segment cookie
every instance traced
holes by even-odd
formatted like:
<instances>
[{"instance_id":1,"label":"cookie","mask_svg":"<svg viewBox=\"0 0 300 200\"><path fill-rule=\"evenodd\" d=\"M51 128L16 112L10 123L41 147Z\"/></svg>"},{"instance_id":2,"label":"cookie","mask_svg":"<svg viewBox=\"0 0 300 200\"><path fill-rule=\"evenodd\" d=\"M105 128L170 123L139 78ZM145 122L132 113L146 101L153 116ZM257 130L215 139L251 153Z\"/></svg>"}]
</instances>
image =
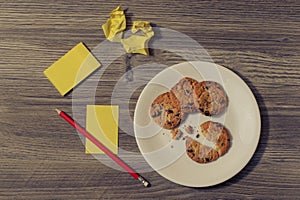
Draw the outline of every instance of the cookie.
<instances>
[{"instance_id":1,"label":"cookie","mask_svg":"<svg viewBox=\"0 0 300 200\"><path fill-rule=\"evenodd\" d=\"M178 99L180 103L182 112L185 113L197 112L198 110L196 106L195 107L194 95L194 87L198 82L192 78L186 77L182 79L174 86L173 86L171 90L175 95Z\"/></svg>"},{"instance_id":2,"label":"cookie","mask_svg":"<svg viewBox=\"0 0 300 200\"><path fill-rule=\"evenodd\" d=\"M200 163L207 163L218 159L219 156L217 151L212 148L202 144L193 139L189 137L185 137L186 141L186 152L189 158L190 158L194 161Z\"/></svg>"},{"instance_id":3,"label":"cookie","mask_svg":"<svg viewBox=\"0 0 300 200\"><path fill-rule=\"evenodd\" d=\"M194 97L195 97L194 101L195 105L200 111L202 113L207 116L219 115L220 114L224 111L228 104L228 99L225 91L222 86L218 83L211 81L202 81L204 82L197 83L194 87Z\"/></svg>"},{"instance_id":4,"label":"cookie","mask_svg":"<svg viewBox=\"0 0 300 200\"><path fill-rule=\"evenodd\" d=\"M166 129L172 129L176 127L180 124L182 117L181 109L179 101L176 97L173 92L170 91L162 94L157 97L153 102L150 108L150 114L154 121L155 122L160 126Z\"/></svg>"},{"instance_id":5,"label":"cookie","mask_svg":"<svg viewBox=\"0 0 300 200\"><path fill-rule=\"evenodd\" d=\"M200 125L201 130L204 137L209 141L213 142L215 145L216 150L220 156L224 155L228 150L230 147L230 138L229 131L221 124L217 122L207 121Z\"/></svg>"}]
</instances>

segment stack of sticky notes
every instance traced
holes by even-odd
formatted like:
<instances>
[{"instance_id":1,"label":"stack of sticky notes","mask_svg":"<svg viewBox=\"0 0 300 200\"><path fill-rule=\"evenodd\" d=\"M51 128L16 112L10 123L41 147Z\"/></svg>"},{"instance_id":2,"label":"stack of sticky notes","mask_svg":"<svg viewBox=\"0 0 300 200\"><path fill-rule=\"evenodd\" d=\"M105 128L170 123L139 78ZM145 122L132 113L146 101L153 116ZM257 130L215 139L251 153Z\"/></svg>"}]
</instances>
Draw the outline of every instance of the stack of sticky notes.
<instances>
[{"instance_id":1,"label":"stack of sticky notes","mask_svg":"<svg viewBox=\"0 0 300 200\"><path fill-rule=\"evenodd\" d=\"M117 154L118 152L118 106L102 105L87 105L86 114L86 130L90 133L98 140L114 153ZM86 154L102 154L103 152L95 145L90 141L86 139Z\"/></svg>"},{"instance_id":2,"label":"stack of sticky notes","mask_svg":"<svg viewBox=\"0 0 300 200\"><path fill-rule=\"evenodd\" d=\"M63 96L65 95L91 74L95 70L100 67L100 64L94 56L90 52L83 43L79 43L63 56L43 72L46 76L59 92ZM119 153L118 152L118 106L104 105L88 105L86 113L86 129L97 139L115 154ZM88 140L86 140L86 153L91 154L102 154L103 152L91 142Z\"/></svg>"},{"instance_id":3,"label":"stack of sticky notes","mask_svg":"<svg viewBox=\"0 0 300 200\"><path fill-rule=\"evenodd\" d=\"M97 60L85 46L84 44L80 42L62 57L43 72L63 97L65 95L94 71L101 66Z\"/></svg>"}]
</instances>

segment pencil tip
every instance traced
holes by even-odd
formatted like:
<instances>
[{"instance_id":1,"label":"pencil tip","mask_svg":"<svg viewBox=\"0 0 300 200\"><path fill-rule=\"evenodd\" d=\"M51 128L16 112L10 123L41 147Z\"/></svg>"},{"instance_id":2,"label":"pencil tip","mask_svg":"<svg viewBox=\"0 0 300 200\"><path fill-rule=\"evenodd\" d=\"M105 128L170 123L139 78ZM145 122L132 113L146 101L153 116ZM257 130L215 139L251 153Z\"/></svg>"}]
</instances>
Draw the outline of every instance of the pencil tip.
<instances>
[{"instance_id":1,"label":"pencil tip","mask_svg":"<svg viewBox=\"0 0 300 200\"><path fill-rule=\"evenodd\" d=\"M55 109L58 114L60 114L61 111L59 109Z\"/></svg>"}]
</instances>

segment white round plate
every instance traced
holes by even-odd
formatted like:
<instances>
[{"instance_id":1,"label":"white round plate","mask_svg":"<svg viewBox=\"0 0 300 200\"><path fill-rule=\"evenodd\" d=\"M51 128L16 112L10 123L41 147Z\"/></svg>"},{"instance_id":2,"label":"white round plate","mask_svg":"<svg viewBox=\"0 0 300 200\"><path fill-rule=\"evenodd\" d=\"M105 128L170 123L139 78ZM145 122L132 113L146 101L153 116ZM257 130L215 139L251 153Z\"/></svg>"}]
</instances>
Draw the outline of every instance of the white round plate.
<instances>
[{"instance_id":1,"label":"white round plate","mask_svg":"<svg viewBox=\"0 0 300 200\"><path fill-rule=\"evenodd\" d=\"M229 69L213 63L195 61L189 62L181 63L165 69L155 76L146 86L140 96L136 106L134 118L134 128L136 140L140 151L150 166L162 176L175 183L192 187L202 187L211 186L226 181L235 175L246 166L254 153L259 141L261 124L259 109L254 96L249 88L243 80ZM205 164L201 164L193 161L186 155L185 148L185 141L183 137L179 140L173 140L169 131L158 126L151 118L149 111L152 102L158 95L168 91L183 77L191 77L198 81L209 80L220 83L224 88L228 96L229 102L227 109L223 114L217 117L208 117L198 113L188 115L187 119L178 127L182 130L188 125L191 125L194 129L200 133L200 124L208 120L216 121L225 125L229 131L231 136L231 146L226 154L215 161ZM201 141L204 137L200 136L197 140ZM192 134L194 139L196 134Z\"/></svg>"}]
</instances>

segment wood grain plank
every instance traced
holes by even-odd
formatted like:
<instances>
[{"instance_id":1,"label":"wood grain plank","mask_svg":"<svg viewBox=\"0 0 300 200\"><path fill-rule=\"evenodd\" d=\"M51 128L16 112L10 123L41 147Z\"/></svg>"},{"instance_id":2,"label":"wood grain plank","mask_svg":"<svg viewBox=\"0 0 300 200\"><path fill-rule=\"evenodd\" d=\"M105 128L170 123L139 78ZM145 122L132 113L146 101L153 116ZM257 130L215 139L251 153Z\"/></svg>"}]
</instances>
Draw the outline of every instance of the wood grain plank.
<instances>
[{"instance_id":1,"label":"wood grain plank","mask_svg":"<svg viewBox=\"0 0 300 200\"><path fill-rule=\"evenodd\" d=\"M85 0L63 1L51 0L45 1L33 0L25 1L19 0L11 1L5 0L0 3L0 109L1 113L0 118L0 199L176 199L180 198L214 199L218 198L231 199L297 199L300 195L300 150L298 137L300 118L300 70L299 66L300 60L300 1L294 1L202 1L146 1L121 0L117 2ZM41 72L81 40L91 49L96 48L105 38L100 27L106 21L110 11L120 4L127 9L128 25L134 20L148 20L158 27L168 28L187 35L199 43L206 50L213 61L234 71L246 82L256 96L262 116L262 128L260 142L255 154L246 167L238 174L224 183L208 188L190 188L177 185L163 178L155 172L142 173L152 182L153 187L144 189L125 173L108 167L89 155L84 155L84 147L76 132L59 118L53 109L58 107L72 114L74 108L78 109L76 116L84 126L85 105L93 102L89 97L91 87L97 86L95 97L97 104L110 104L113 90L117 81L126 72L126 63L123 56L116 58L99 80L99 71L92 75L88 81L78 87L86 97L72 103L72 93L62 98ZM169 66L184 61L180 56L165 50L153 49L151 56L134 55L131 59L132 69L146 63L159 63ZM139 152L134 137L119 129L120 147L133 152ZM129 106L131 117L143 85L131 95ZM172 37L172 43L175 48L184 48L185 44Z\"/></svg>"}]
</instances>

